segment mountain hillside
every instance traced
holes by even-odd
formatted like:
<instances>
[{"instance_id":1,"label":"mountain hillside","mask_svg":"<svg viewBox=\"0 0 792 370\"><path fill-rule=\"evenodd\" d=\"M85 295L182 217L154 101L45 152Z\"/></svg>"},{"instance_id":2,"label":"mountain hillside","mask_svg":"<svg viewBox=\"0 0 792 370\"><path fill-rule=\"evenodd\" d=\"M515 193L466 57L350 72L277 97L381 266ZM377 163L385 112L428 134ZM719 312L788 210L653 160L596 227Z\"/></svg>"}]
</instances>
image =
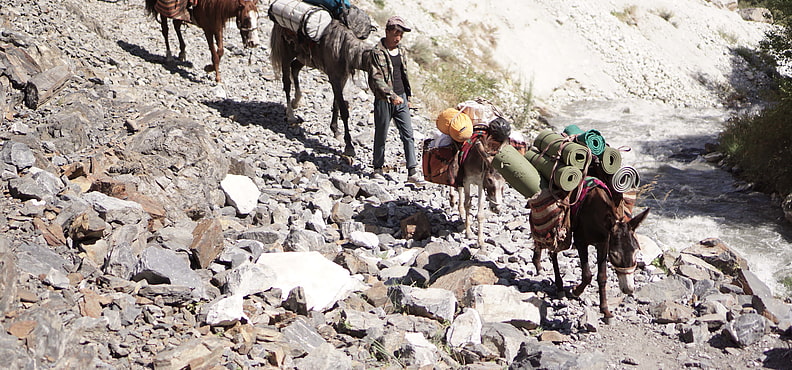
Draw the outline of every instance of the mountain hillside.
<instances>
[{"instance_id":1,"label":"mountain hillside","mask_svg":"<svg viewBox=\"0 0 792 370\"><path fill-rule=\"evenodd\" d=\"M692 0L632 1L611 0L591 1L582 0L562 1L545 0L463 1L426 0L402 3L362 1L362 6L383 20L390 13L399 13L415 25L415 31L404 38L407 45L429 45L435 54L454 53L464 62L480 66L497 65L501 70L503 79L531 90L539 106L577 99L640 98L687 106L708 106L753 97L766 79L767 72L755 57L754 50L770 24L744 20L735 8L736 2Z\"/></svg>"}]
</instances>

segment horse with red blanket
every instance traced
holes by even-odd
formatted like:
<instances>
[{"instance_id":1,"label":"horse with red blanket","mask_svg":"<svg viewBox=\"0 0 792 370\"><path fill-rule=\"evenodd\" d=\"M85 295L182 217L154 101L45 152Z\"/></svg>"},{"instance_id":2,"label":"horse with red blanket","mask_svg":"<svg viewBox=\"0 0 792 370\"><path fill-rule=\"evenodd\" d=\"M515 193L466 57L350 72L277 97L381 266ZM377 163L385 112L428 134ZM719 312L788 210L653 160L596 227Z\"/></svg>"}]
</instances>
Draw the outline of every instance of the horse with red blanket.
<instances>
[{"instance_id":1,"label":"horse with red blanket","mask_svg":"<svg viewBox=\"0 0 792 370\"><path fill-rule=\"evenodd\" d=\"M203 69L207 72L215 71L215 81L220 83L221 79L219 67L220 60L224 52L223 33L225 25L229 19L235 18L244 46L250 48L257 47L259 43L258 32L258 19L257 0L146 0L146 14L155 17L159 15L162 33L166 43L166 61L171 62L173 58L169 41L167 20L171 19L180 45L179 60L183 62L186 58L186 47L181 30L183 24L190 23L199 26L204 32L211 54L212 63Z\"/></svg>"}]
</instances>

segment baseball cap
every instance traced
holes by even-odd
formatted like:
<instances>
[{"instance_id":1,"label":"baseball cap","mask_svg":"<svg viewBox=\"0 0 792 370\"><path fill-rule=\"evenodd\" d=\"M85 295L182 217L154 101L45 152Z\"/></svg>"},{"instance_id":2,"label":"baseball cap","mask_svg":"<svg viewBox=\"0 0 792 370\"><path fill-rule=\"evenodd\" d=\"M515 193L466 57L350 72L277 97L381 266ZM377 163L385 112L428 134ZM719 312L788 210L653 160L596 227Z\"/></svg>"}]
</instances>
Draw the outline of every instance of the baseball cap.
<instances>
[{"instance_id":1,"label":"baseball cap","mask_svg":"<svg viewBox=\"0 0 792 370\"><path fill-rule=\"evenodd\" d=\"M401 17L397 16L393 16L388 19L386 24L386 28L397 26L402 29L403 32L409 32L412 30L406 24L406 23Z\"/></svg>"}]
</instances>

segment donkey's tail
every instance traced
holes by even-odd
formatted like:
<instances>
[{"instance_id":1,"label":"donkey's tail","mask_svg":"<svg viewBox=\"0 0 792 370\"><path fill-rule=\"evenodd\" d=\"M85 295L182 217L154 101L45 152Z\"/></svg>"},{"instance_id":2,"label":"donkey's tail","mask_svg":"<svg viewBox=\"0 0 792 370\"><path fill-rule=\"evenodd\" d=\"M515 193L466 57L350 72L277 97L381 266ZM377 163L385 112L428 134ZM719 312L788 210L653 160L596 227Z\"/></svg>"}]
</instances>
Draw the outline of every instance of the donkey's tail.
<instances>
[{"instance_id":1,"label":"donkey's tail","mask_svg":"<svg viewBox=\"0 0 792 370\"><path fill-rule=\"evenodd\" d=\"M271 67L277 78L282 77L282 67L283 63L282 58L285 52L286 43L284 39L283 28L274 21L270 39L270 55ZM151 1L153 0L146 0Z\"/></svg>"}]
</instances>

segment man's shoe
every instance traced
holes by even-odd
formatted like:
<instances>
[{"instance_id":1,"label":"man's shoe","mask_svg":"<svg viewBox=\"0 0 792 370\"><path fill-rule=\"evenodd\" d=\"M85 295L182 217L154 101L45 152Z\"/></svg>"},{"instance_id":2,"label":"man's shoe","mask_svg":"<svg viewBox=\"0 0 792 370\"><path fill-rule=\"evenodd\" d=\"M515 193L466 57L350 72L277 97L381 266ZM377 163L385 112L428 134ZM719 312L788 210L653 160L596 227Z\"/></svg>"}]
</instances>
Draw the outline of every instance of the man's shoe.
<instances>
[{"instance_id":1,"label":"man's shoe","mask_svg":"<svg viewBox=\"0 0 792 370\"><path fill-rule=\"evenodd\" d=\"M380 180L385 181L386 179L384 175L384 172L382 168L376 168L372 173L370 176L371 179L376 180Z\"/></svg>"},{"instance_id":2,"label":"man's shoe","mask_svg":"<svg viewBox=\"0 0 792 370\"><path fill-rule=\"evenodd\" d=\"M419 185L424 185L427 183L421 174L417 173L408 176L407 181L414 184Z\"/></svg>"}]
</instances>

